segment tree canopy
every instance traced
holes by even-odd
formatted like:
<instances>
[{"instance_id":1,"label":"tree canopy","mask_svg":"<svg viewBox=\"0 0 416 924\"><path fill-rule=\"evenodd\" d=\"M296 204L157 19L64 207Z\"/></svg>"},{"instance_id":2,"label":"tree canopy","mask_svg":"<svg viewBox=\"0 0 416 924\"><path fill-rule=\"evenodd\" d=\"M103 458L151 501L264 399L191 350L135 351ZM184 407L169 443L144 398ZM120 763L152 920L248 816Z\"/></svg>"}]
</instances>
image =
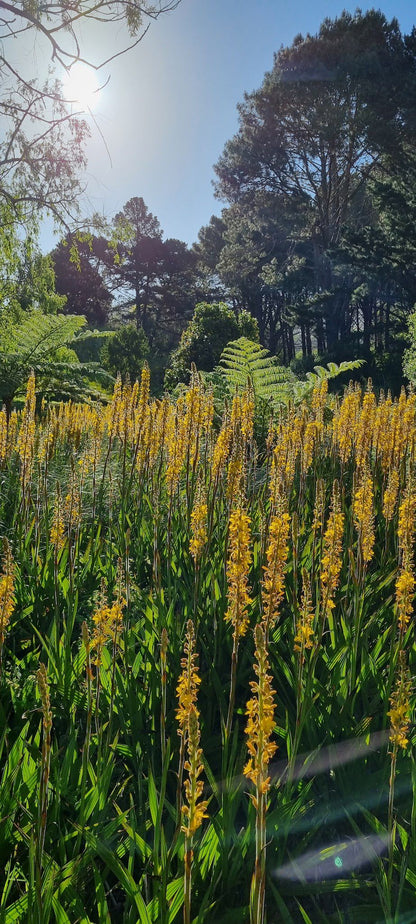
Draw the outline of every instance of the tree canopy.
<instances>
[{"instance_id":1,"label":"tree canopy","mask_svg":"<svg viewBox=\"0 0 416 924\"><path fill-rule=\"evenodd\" d=\"M314 351L337 360L362 352L390 350L393 330L403 330L412 297L411 244L404 242L413 224L412 158L416 139L416 30L403 36L395 19L389 23L380 11L344 13L335 20L325 19L317 35L297 36L290 47L280 49L259 90L246 95L239 107L239 130L227 144L217 164L216 196L226 202L221 217L201 232L197 253L206 273L258 319L261 338L287 362L295 355L294 329L300 332L303 356L308 357ZM396 229L403 244L401 263L394 258Z\"/></svg>"},{"instance_id":2,"label":"tree canopy","mask_svg":"<svg viewBox=\"0 0 416 924\"><path fill-rule=\"evenodd\" d=\"M89 130L80 112L73 109L65 99L61 82L54 75L53 68L57 63L68 71L80 61L97 69L140 42L151 22L162 14L176 8L181 0L159 0L155 4L144 0L99 0L94 5L84 0L37 3L0 1L0 116L2 123L2 140L0 144L0 199L14 205L21 215L33 214L39 207L48 209L59 219L69 220L74 217L79 194L79 172L85 166L84 145ZM93 60L86 57L82 33L84 23L93 23L97 39L95 47L100 48L99 36L101 28L112 25L115 44L111 57L104 60L97 54ZM49 77L40 77L30 73L24 65L25 55L18 51L25 39L39 42L46 59L50 58L52 70ZM114 25L123 23L127 26L127 42L125 30L114 30Z\"/></svg>"}]
</instances>

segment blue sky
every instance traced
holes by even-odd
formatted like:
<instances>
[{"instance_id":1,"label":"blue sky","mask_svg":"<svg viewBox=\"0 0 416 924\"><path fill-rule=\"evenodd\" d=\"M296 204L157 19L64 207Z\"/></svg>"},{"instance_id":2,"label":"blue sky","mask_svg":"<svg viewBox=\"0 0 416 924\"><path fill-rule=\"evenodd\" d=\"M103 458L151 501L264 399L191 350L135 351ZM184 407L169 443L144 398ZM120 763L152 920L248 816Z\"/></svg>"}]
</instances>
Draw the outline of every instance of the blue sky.
<instances>
[{"instance_id":1,"label":"blue sky","mask_svg":"<svg viewBox=\"0 0 416 924\"><path fill-rule=\"evenodd\" d=\"M151 212L157 216L166 236L179 238L190 244L197 239L199 230L222 206L213 196L213 165L221 154L224 144L236 131L238 123L236 106L244 94L260 86L264 74L272 65L274 52L282 45L289 45L297 33L316 32L325 16L333 18L346 9L354 12L356 4L343 4L335 1L277 0L182 0L177 10L154 23L138 47L102 70L104 79L110 76L109 84L101 91L95 112L95 119L106 142L106 147L97 128L91 124L92 136L88 144L87 197L83 206L83 212L98 211L110 217L132 196L142 196ZM97 34L95 30L85 30L85 45L90 56L102 60L124 36L111 28ZM409 32L416 20L413 2L402 0L380 7L388 19L397 16L402 32ZM46 228L41 238L46 249L53 241ZM363 11L375 4L363 5Z\"/></svg>"}]
</instances>

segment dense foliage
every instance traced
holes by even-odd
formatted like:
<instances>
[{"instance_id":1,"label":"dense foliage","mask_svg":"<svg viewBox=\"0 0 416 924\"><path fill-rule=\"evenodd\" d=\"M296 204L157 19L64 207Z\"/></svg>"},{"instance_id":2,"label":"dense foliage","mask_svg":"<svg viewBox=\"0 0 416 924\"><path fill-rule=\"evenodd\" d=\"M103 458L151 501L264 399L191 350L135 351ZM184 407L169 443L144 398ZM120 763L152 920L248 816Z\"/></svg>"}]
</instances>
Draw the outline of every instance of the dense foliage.
<instances>
[{"instance_id":1,"label":"dense foliage","mask_svg":"<svg viewBox=\"0 0 416 924\"><path fill-rule=\"evenodd\" d=\"M271 420L264 445L254 445L254 398L250 388L235 395L217 429L213 424L213 402L195 374L178 402L149 400L149 375L144 369L139 386L117 384L109 407L59 404L35 417L35 381L30 377L24 410L9 417L0 411L0 529L4 538L0 582L0 700L3 730L0 746L0 920L25 922L108 921L136 924L264 922L264 903L269 920L320 922L408 919L415 907L416 871L414 731L411 722L414 699L410 678L415 671L413 611L416 513L415 456L415 395L403 393L398 401L350 386L342 399L328 398L326 380L318 382L307 403L290 404Z\"/></svg>"},{"instance_id":2,"label":"dense foliage","mask_svg":"<svg viewBox=\"0 0 416 924\"><path fill-rule=\"evenodd\" d=\"M416 33L403 37L395 19L388 23L383 13L372 10L324 20L317 35L297 36L292 45L276 53L273 67L258 90L247 95L239 107L239 131L227 144L216 166L218 195L227 205L202 231L196 249L207 280L257 317L261 341L288 364L301 349L305 361L314 353L335 361L362 355L381 384L398 384L407 316L415 301L413 264L414 220Z\"/></svg>"}]
</instances>

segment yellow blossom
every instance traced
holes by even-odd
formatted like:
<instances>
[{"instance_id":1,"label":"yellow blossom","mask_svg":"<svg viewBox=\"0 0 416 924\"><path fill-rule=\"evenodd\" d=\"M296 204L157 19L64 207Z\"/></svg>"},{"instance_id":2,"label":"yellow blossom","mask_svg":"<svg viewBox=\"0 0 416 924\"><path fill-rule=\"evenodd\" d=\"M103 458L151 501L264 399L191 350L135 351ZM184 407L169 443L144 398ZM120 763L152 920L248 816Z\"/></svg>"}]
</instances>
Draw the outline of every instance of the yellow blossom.
<instances>
[{"instance_id":1,"label":"yellow blossom","mask_svg":"<svg viewBox=\"0 0 416 924\"><path fill-rule=\"evenodd\" d=\"M282 512L271 519L269 530L266 554L267 564L264 568L264 578L262 584L263 617L262 622L266 628L266 636L278 617L280 605L284 595L284 584L289 548L288 542L290 529L290 515L286 512Z\"/></svg>"},{"instance_id":2,"label":"yellow blossom","mask_svg":"<svg viewBox=\"0 0 416 924\"><path fill-rule=\"evenodd\" d=\"M337 482L334 482L331 507L327 526L323 540L323 552L321 563L320 581L324 605L325 609L333 609L335 605L333 599L333 595L339 583L340 574L342 565L342 544L344 521L344 517L340 508L339 490Z\"/></svg>"},{"instance_id":3,"label":"yellow blossom","mask_svg":"<svg viewBox=\"0 0 416 924\"><path fill-rule=\"evenodd\" d=\"M389 472L387 484L383 497L383 515L387 523L393 518L394 513L397 501L399 486L399 475L397 469L391 469Z\"/></svg>"},{"instance_id":4,"label":"yellow blossom","mask_svg":"<svg viewBox=\"0 0 416 924\"><path fill-rule=\"evenodd\" d=\"M225 616L225 620L231 622L233 626L235 643L238 643L239 638L245 635L249 623L247 611L252 601L249 595L248 579L252 558L250 547L250 518L240 507L231 513L229 524L229 555L227 565L227 588L228 606Z\"/></svg>"},{"instance_id":5,"label":"yellow blossom","mask_svg":"<svg viewBox=\"0 0 416 924\"><path fill-rule=\"evenodd\" d=\"M406 749L408 742L407 736L410 726L411 713L410 698L411 683L408 669L406 663L404 650L399 653L399 661L398 672L395 687L390 698L390 709L387 714L390 719L390 731L389 738L394 747L399 747Z\"/></svg>"},{"instance_id":6,"label":"yellow blossom","mask_svg":"<svg viewBox=\"0 0 416 924\"><path fill-rule=\"evenodd\" d=\"M398 610L398 622L400 631L404 632L409 624L413 609L413 603L415 592L415 578L412 571L402 569L396 581L396 602Z\"/></svg>"},{"instance_id":7,"label":"yellow blossom","mask_svg":"<svg viewBox=\"0 0 416 924\"><path fill-rule=\"evenodd\" d=\"M200 682L197 667L197 655L195 651L195 633L192 621L188 619L184 651L184 656L181 660L181 665L182 671L178 681L176 690L178 701L178 707L176 710L176 716L179 727L178 734L182 737L186 736L188 728L189 716L191 707L196 707L197 693Z\"/></svg>"},{"instance_id":8,"label":"yellow blossom","mask_svg":"<svg viewBox=\"0 0 416 924\"><path fill-rule=\"evenodd\" d=\"M190 552L196 564L199 560L203 549L207 541L208 536L207 531L207 522L208 510L207 503L202 499L197 499L191 514L191 531Z\"/></svg>"},{"instance_id":9,"label":"yellow blossom","mask_svg":"<svg viewBox=\"0 0 416 924\"><path fill-rule=\"evenodd\" d=\"M201 762L202 750L199 746L200 734L198 712L194 704L189 707L187 730L187 746L188 758L184 764L184 768L188 773L188 778L184 781L185 794L187 802L181 809L186 822L181 829L187 838L192 838L204 818L208 817L206 810L208 801L201 801L203 790L203 783L199 778L203 771L203 767Z\"/></svg>"},{"instance_id":10,"label":"yellow blossom","mask_svg":"<svg viewBox=\"0 0 416 924\"><path fill-rule=\"evenodd\" d=\"M0 653L3 647L8 627L16 604L15 589L15 566L9 543L5 539L5 548L2 569L0 576Z\"/></svg>"},{"instance_id":11,"label":"yellow blossom","mask_svg":"<svg viewBox=\"0 0 416 924\"><path fill-rule=\"evenodd\" d=\"M313 625L314 617L314 612L312 604L311 588L309 579L305 571L303 578L303 586L302 601L300 611L300 616L297 622L296 629L296 633L294 641L294 650L300 653L303 662L305 650L312 649L314 637Z\"/></svg>"},{"instance_id":12,"label":"yellow blossom","mask_svg":"<svg viewBox=\"0 0 416 924\"><path fill-rule=\"evenodd\" d=\"M257 681L251 681L250 685L253 695L247 703L246 711L247 721L245 732L247 737L247 747L250 757L242 772L256 785L257 795L266 793L269 787L270 779L268 772L268 765L277 750L277 745L270 740L274 727L274 692L271 685L271 677L268 673L269 664L267 654L265 630L258 624L255 630L255 640L256 644L254 669L257 676Z\"/></svg>"},{"instance_id":13,"label":"yellow blossom","mask_svg":"<svg viewBox=\"0 0 416 924\"><path fill-rule=\"evenodd\" d=\"M353 508L354 520L359 539L359 547L362 561L366 566L373 556L375 539L374 526L373 495L373 484L371 476L368 469L364 466L360 477L358 486L354 496Z\"/></svg>"},{"instance_id":14,"label":"yellow blossom","mask_svg":"<svg viewBox=\"0 0 416 924\"><path fill-rule=\"evenodd\" d=\"M218 477L223 469L229 452L232 434L232 427L228 425L224 425L219 434L214 448L212 466L212 477L214 482Z\"/></svg>"}]
</instances>

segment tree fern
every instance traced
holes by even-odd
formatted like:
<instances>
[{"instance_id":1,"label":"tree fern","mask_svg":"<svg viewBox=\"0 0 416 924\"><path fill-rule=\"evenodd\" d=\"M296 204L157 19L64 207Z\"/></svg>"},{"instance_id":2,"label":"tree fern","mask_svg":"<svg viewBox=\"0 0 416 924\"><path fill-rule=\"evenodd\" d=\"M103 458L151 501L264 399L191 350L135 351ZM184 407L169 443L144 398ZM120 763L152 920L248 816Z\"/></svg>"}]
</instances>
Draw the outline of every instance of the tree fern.
<instances>
[{"instance_id":1,"label":"tree fern","mask_svg":"<svg viewBox=\"0 0 416 924\"><path fill-rule=\"evenodd\" d=\"M314 372L307 372L305 380L299 380L289 368L278 365L276 357L272 356L267 349L257 343L242 337L227 344L221 355L219 369L226 380L229 388L232 392L236 388L244 388L250 381L256 399L268 401L275 406L293 400L297 402L306 399L315 387L325 380L329 380L343 373L352 371L363 364L363 360L344 361L339 364L332 362L325 366L314 366Z\"/></svg>"},{"instance_id":2,"label":"tree fern","mask_svg":"<svg viewBox=\"0 0 416 924\"><path fill-rule=\"evenodd\" d=\"M272 356L267 349L244 337L227 344L220 358L220 367L231 389L246 387L249 380L253 388L255 398L268 401L273 400L279 395L286 396L287 389L297 381L295 376L289 368L278 365L276 357Z\"/></svg>"},{"instance_id":3,"label":"tree fern","mask_svg":"<svg viewBox=\"0 0 416 924\"><path fill-rule=\"evenodd\" d=\"M314 367L314 372L310 372L306 373L306 380L298 380L295 385L294 390L294 396L297 401L305 400L315 387L320 385L325 380L330 380L344 373L350 372L362 366L366 360L358 359L359 360L343 361L339 364L333 362L329 362L326 367L318 365Z\"/></svg>"},{"instance_id":4,"label":"tree fern","mask_svg":"<svg viewBox=\"0 0 416 924\"><path fill-rule=\"evenodd\" d=\"M97 389L92 383L88 384L87 379L100 379L108 384L113 381L111 376L101 370L98 364L73 362L71 353L69 361L61 361L62 347L74 346L78 334L85 325L87 320L82 316L74 315L47 315L37 310L26 313L23 318L16 322L7 311L3 310L0 314L0 405L4 403L8 412L15 395L24 388L28 377L32 369L38 377L44 377L42 390L52 396L55 392L61 397L85 397L89 394L97 394Z\"/></svg>"}]
</instances>

